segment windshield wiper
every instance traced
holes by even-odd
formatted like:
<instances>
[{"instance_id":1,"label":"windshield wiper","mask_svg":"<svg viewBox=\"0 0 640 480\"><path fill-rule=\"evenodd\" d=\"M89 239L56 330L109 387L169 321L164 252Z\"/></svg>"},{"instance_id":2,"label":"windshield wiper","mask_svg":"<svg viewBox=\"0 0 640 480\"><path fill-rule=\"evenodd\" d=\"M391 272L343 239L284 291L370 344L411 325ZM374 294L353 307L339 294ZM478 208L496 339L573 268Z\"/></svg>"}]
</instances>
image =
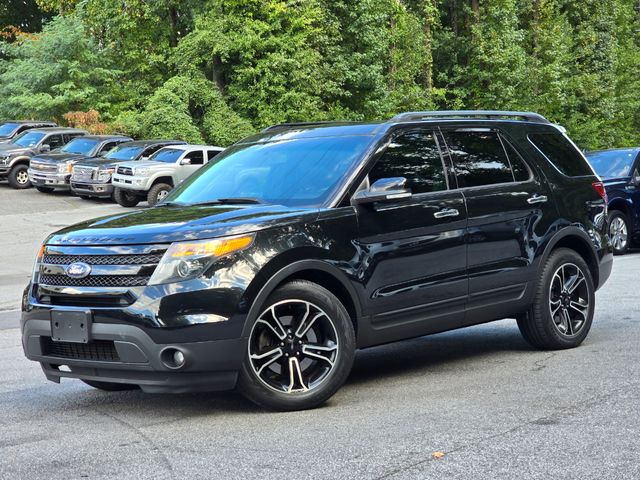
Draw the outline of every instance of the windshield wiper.
<instances>
[{"instance_id":1,"label":"windshield wiper","mask_svg":"<svg viewBox=\"0 0 640 480\"><path fill-rule=\"evenodd\" d=\"M255 198L247 197L236 197L234 198L222 198L210 201L199 202L191 204L188 204L188 206L200 206L215 205L252 204L260 204L265 203L260 200Z\"/></svg>"}]
</instances>

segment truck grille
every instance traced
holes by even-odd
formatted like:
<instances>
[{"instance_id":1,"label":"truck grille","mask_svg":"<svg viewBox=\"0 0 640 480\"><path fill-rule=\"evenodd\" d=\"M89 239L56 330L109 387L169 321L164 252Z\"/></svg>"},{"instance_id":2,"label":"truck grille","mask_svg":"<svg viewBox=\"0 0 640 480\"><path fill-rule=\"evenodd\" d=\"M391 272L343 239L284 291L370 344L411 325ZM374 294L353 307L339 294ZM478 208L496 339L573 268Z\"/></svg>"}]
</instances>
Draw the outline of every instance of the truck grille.
<instances>
[{"instance_id":1,"label":"truck grille","mask_svg":"<svg viewBox=\"0 0 640 480\"><path fill-rule=\"evenodd\" d=\"M77 181L90 181L95 179L97 168L91 167L86 167L76 166L73 170L72 180Z\"/></svg>"},{"instance_id":2,"label":"truck grille","mask_svg":"<svg viewBox=\"0 0 640 480\"><path fill-rule=\"evenodd\" d=\"M129 167L121 166L120 165L117 169L117 174L132 176L133 174L133 169Z\"/></svg>"},{"instance_id":3,"label":"truck grille","mask_svg":"<svg viewBox=\"0 0 640 480\"><path fill-rule=\"evenodd\" d=\"M30 162L30 168L36 171L43 173L57 173L58 166L55 164L42 162L32 159Z\"/></svg>"},{"instance_id":4,"label":"truck grille","mask_svg":"<svg viewBox=\"0 0 640 480\"><path fill-rule=\"evenodd\" d=\"M45 254L41 263L59 265L68 265L72 263L81 262L91 265L147 265L152 264L157 265L163 256L162 252L158 254L110 255L65 255Z\"/></svg>"},{"instance_id":5,"label":"truck grille","mask_svg":"<svg viewBox=\"0 0 640 480\"><path fill-rule=\"evenodd\" d=\"M134 276L116 275L112 276L98 275L93 275L83 278L72 278L65 275L55 275L45 274L40 276L40 283L45 285L56 286L83 287L134 287L145 286L148 282L151 276Z\"/></svg>"},{"instance_id":6,"label":"truck grille","mask_svg":"<svg viewBox=\"0 0 640 480\"><path fill-rule=\"evenodd\" d=\"M85 344L81 343L59 342L55 342L49 337L41 337L41 344L43 355L48 356L69 359L115 362L120 360L113 341L95 340Z\"/></svg>"}]
</instances>

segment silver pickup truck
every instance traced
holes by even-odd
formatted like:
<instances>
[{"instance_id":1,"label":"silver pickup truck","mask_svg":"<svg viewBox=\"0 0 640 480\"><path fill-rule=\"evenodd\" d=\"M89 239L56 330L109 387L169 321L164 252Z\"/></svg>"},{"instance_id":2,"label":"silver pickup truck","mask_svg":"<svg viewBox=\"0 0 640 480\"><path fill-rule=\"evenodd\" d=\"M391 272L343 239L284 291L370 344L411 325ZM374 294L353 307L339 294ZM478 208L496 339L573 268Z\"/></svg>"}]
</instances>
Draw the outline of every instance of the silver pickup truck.
<instances>
[{"instance_id":1,"label":"silver pickup truck","mask_svg":"<svg viewBox=\"0 0 640 480\"><path fill-rule=\"evenodd\" d=\"M153 206L165 198L172 189L222 151L223 147L198 145L176 145L160 149L146 161L141 161L119 164L112 178L112 183L115 188L114 197L119 204L126 207L136 206L140 201L147 200L149 206Z\"/></svg>"}]
</instances>

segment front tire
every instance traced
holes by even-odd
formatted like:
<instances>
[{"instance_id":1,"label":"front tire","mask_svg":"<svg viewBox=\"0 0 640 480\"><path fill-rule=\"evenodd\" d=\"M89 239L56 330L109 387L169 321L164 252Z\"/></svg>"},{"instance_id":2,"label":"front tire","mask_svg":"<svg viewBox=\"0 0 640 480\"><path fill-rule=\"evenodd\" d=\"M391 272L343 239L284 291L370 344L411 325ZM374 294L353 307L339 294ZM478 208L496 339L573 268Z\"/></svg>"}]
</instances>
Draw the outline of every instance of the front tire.
<instances>
[{"instance_id":1,"label":"front tire","mask_svg":"<svg viewBox=\"0 0 640 480\"><path fill-rule=\"evenodd\" d=\"M117 383L107 382L87 380L81 379L82 382L94 388L105 391L121 391L134 390L140 388L136 385L131 384Z\"/></svg>"},{"instance_id":2,"label":"front tire","mask_svg":"<svg viewBox=\"0 0 640 480\"><path fill-rule=\"evenodd\" d=\"M172 185L162 183L158 183L151 188L148 193L147 198L148 205L152 207L154 206L166 198L166 197L172 189Z\"/></svg>"},{"instance_id":3,"label":"front tire","mask_svg":"<svg viewBox=\"0 0 640 480\"><path fill-rule=\"evenodd\" d=\"M8 182L11 187L15 189L26 189L32 187L32 184L28 177L28 166L23 164L15 166L11 169L8 175Z\"/></svg>"},{"instance_id":4,"label":"front tire","mask_svg":"<svg viewBox=\"0 0 640 480\"><path fill-rule=\"evenodd\" d=\"M274 410L289 411L314 408L324 403L343 385L351 370L355 353L355 335L352 321L342 303L330 292L317 284L303 280L296 280L279 287L266 301L259 316L254 322L249 336L247 352L239 375L238 390L248 399L261 406Z\"/></svg>"},{"instance_id":5,"label":"front tire","mask_svg":"<svg viewBox=\"0 0 640 480\"><path fill-rule=\"evenodd\" d=\"M114 191L114 198L116 202L120 205L124 207L134 207L138 204L140 200L138 196L133 192L127 191L117 187Z\"/></svg>"},{"instance_id":6,"label":"front tire","mask_svg":"<svg viewBox=\"0 0 640 480\"><path fill-rule=\"evenodd\" d=\"M535 348L546 350L567 349L579 346L585 339L590 329L593 318L595 303L594 283L588 266L581 256L571 249L561 248L552 252L546 262L536 288L534 303L528 312L517 320L518 326L525 340Z\"/></svg>"},{"instance_id":7,"label":"front tire","mask_svg":"<svg viewBox=\"0 0 640 480\"><path fill-rule=\"evenodd\" d=\"M613 210L610 215L609 222L609 235L614 255L622 255L626 254L629 247L629 234L630 230L629 225L629 221L626 215L622 212L617 210Z\"/></svg>"}]
</instances>

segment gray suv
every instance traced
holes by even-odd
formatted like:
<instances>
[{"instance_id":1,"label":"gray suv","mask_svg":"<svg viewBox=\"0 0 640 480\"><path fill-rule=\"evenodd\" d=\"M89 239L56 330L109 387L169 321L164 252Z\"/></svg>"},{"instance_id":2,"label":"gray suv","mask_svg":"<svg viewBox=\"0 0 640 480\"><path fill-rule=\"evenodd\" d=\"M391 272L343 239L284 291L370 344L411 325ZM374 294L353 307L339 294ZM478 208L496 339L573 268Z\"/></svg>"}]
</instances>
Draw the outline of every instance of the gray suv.
<instances>
[{"instance_id":1,"label":"gray suv","mask_svg":"<svg viewBox=\"0 0 640 480\"><path fill-rule=\"evenodd\" d=\"M10 185L17 189L24 189L32 186L28 173L30 159L37 154L45 153L63 146L74 138L88 134L87 131L73 128L52 127L26 130L8 143L0 145L0 178L7 178Z\"/></svg>"},{"instance_id":2,"label":"gray suv","mask_svg":"<svg viewBox=\"0 0 640 480\"><path fill-rule=\"evenodd\" d=\"M54 127L58 126L55 122L49 121L25 120L10 120L0 124L0 144L9 143L13 138L27 130L35 128Z\"/></svg>"}]
</instances>

